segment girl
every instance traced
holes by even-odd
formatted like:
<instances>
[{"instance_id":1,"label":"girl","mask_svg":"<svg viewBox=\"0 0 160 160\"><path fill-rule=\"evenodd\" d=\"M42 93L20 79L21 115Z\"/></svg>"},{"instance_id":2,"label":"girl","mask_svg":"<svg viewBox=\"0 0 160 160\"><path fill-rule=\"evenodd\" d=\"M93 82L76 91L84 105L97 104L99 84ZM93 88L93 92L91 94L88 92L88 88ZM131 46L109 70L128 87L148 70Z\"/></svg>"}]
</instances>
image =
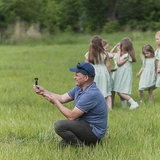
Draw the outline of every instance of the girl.
<instances>
[{"instance_id":1,"label":"girl","mask_svg":"<svg viewBox=\"0 0 160 160\"><path fill-rule=\"evenodd\" d=\"M109 72L107 68L108 65L109 67L108 60L107 61L108 57L106 54L102 45L102 38L96 35L91 38L91 43L89 47L89 51L85 54L85 61L88 62L89 62L94 66L95 70L95 76L94 80L96 83L98 87L104 96L106 100L107 105L109 109L112 109L111 89L111 84Z\"/></svg>"},{"instance_id":2,"label":"girl","mask_svg":"<svg viewBox=\"0 0 160 160\"><path fill-rule=\"evenodd\" d=\"M118 43L111 49L110 54L112 54L112 55L114 62L114 67L115 68L111 69L112 74L113 86L114 84L114 80L117 68L118 68L117 61L118 57L120 53L120 43ZM121 97L120 96L121 103L123 107L125 107L127 103L127 101ZM115 91L112 90L112 104L113 106L115 95Z\"/></svg>"},{"instance_id":3,"label":"girl","mask_svg":"<svg viewBox=\"0 0 160 160\"><path fill-rule=\"evenodd\" d=\"M132 62L136 62L135 54L132 42L129 38L124 38L120 43L120 52L118 57L117 62L118 67L115 75L114 82L113 91L117 92L119 96L126 100L130 103L130 109L134 109L138 107L139 106L138 103L133 100L129 95L130 93L131 95L132 85Z\"/></svg>"},{"instance_id":4,"label":"girl","mask_svg":"<svg viewBox=\"0 0 160 160\"><path fill-rule=\"evenodd\" d=\"M153 89L155 89L156 79L156 62L154 54L154 50L152 46L148 44L144 46L143 45L142 50L143 62L142 67L139 71L136 76L139 77L141 74L139 85L139 89L140 101L142 104L143 96L143 91L148 90L149 96L149 102L151 102L153 97Z\"/></svg>"},{"instance_id":5,"label":"girl","mask_svg":"<svg viewBox=\"0 0 160 160\"><path fill-rule=\"evenodd\" d=\"M156 83L156 87L160 87L160 31L158 31L155 36L156 43L157 45L157 50L155 52L156 63L157 73L156 74L157 78Z\"/></svg>"}]
</instances>

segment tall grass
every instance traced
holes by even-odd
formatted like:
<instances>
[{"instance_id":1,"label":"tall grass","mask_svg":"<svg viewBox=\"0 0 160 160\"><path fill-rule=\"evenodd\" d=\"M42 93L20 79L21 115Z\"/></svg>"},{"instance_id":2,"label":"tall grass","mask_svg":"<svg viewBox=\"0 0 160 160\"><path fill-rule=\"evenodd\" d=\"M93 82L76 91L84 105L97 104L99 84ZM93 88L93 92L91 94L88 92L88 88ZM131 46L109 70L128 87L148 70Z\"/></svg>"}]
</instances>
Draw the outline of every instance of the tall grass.
<instances>
[{"instance_id":1,"label":"tall grass","mask_svg":"<svg viewBox=\"0 0 160 160\"><path fill-rule=\"evenodd\" d=\"M154 98L153 103L147 104L148 95L146 91L144 102L138 109L131 111L129 110L129 106L125 108L121 108L119 97L116 95L115 104L113 110L109 112L109 128L107 133L101 144L98 145L93 148L85 147L73 148L75 147L58 148L58 142L60 139L55 133L53 129L53 125L56 120L65 119L55 106L49 103L44 99L34 93L32 87L35 77L39 77L39 84L50 91L58 93L64 93L72 88L75 84L73 77L73 73L69 72L68 68L75 66L79 62L84 61L84 55L88 49L89 41L91 37L90 35L80 36L70 35L61 35L56 35L53 45L42 44L14 45L7 46L0 45L0 70L1 78L0 89L1 93L0 100L0 159L7 160L60 160L98 160L96 159L105 160L107 159L112 160L158 160L160 156L160 125L159 121L160 117L159 105L160 101L159 96L159 88L154 91ZM133 33L118 33L108 35L102 34L101 36L108 40L111 47L124 37L130 37L133 41L137 55L138 62L133 64L133 88L131 96L139 102L138 87L139 79L135 76L141 66L140 53L142 45L149 43L156 47L154 40L154 33L150 32L144 33L135 32ZM63 42L65 38L72 42L76 38L78 42L70 44ZM74 107L72 102L64 105L70 108Z\"/></svg>"}]
</instances>

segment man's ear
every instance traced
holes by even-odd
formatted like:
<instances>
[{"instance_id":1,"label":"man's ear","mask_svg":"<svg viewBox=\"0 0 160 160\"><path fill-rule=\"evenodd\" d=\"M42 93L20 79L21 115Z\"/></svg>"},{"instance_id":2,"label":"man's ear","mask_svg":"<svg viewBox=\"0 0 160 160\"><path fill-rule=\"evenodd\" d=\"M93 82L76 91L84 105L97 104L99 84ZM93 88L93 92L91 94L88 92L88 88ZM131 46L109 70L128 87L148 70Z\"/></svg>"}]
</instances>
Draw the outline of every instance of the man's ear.
<instances>
[{"instance_id":1,"label":"man's ear","mask_svg":"<svg viewBox=\"0 0 160 160\"><path fill-rule=\"evenodd\" d=\"M86 74L84 79L86 80L84 81L88 81L89 78Z\"/></svg>"}]
</instances>

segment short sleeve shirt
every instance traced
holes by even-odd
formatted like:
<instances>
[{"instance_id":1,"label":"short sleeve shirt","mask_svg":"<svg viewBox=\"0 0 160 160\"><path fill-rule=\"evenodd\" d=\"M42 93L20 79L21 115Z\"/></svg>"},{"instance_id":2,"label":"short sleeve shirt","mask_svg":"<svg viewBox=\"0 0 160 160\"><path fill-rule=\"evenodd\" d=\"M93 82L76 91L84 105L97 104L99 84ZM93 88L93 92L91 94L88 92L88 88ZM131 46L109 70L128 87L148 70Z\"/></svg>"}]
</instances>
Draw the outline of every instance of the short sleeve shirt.
<instances>
[{"instance_id":1,"label":"short sleeve shirt","mask_svg":"<svg viewBox=\"0 0 160 160\"><path fill-rule=\"evenodd\" d=\"M108 114L106 102L104 97L96 85L96 83L94 82L84 90L83 91L80 87L76 86L71 90L68 93L70 96L74 101L74 105L78 108L84 112L84 114L76 120L83 120L90 124L90 125L92 128L92 132L100 139L102 139L104 136L106 132L108 119Z\"/></svg>"}]
</instances>

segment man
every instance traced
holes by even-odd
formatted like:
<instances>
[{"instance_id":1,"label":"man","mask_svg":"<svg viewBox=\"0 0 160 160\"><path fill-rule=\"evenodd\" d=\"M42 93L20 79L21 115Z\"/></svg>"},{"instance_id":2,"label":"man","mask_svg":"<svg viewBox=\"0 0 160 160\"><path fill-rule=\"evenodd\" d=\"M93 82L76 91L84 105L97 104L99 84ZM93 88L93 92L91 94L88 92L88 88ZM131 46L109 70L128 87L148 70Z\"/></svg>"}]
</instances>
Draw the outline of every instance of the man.
<instances>
[{"instance_id":1,"label":"man","mask_svg":"<svg viewBox=\"0 0 160 160\"><path fill-rule=\"evenodd\" d=\"M101 140L104 136L106 132L107 126L108 114L106 102L104 97L100 91L97 87L94 81L95 71L93 66L89 63L85 62L80 62L76 68L70 68L70 72L76 72L74 78L76 82L76 86L71 90L69 92L62 95L52 93L37 85L34 85L34 90L37 94L41 95L46 98L49 102L53 103L59 110L68 120L60 120L54 123L54 127L55 131L62 139L59 144L64 144L79 145L83 144L88 145L94 145ZM73 110L67 108L62 104L74 100L75 106Z\"/></svg>"}]
</instances>

